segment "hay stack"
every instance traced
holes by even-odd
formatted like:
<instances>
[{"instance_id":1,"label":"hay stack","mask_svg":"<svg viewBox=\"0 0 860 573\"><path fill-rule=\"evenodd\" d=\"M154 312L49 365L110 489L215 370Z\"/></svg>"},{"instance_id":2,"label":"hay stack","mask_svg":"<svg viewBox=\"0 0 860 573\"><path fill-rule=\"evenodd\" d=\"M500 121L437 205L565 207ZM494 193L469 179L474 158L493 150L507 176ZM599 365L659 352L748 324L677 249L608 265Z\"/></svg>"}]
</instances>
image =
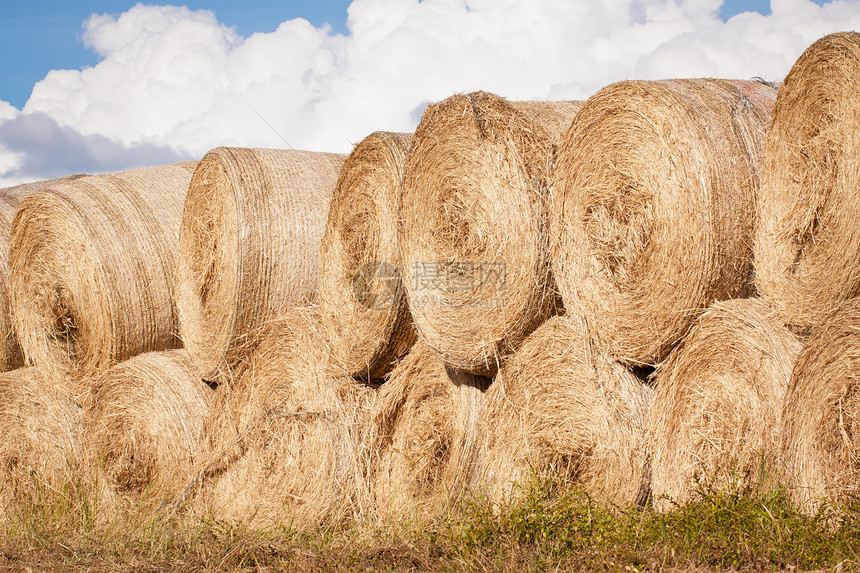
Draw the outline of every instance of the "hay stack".
<instances>
[{"instance_id":1,"label":"hay stack","mask_svg":"<svg viewBox=\"0 0 860 573\"><path fill-rule=\"evenodd\" d=\"M35 506L51 504L67 495L77 467L79 450L79 428L81 413L80 408L45 382L33 368L23 368L0 374L0 509L0 520L11 518L19 509L25 517L34 513Z\"/></svg>"},{"instance_id":2,"label":"hay stack","mask_svg":"<svg viewBox=\"0 0 860 573\"><path fill-rule=\"evenodd\" d=\"M397 241L397 205L406 157L412 138L409 134L375 132L357 144L343 165L334 193L320 251L320 308L333 352L333 359L352 375L372 379L380 379L392 369L393 363L408 351L416 337L401 281L400 252Z\"/></svg>"},{"instance_id":3,"label":"hay stack","mask_svg":"<svg viewBox=\"0 0 860 573\"><path fill-rule=\"evenodd\" d=\"M765 144L758 207L759 224L755 242L756 284L760 293L771 301L790 323L803 331L815 325L831 307L860 293L860 234L856 222L860 214L860 93L860 34L847 32L826 36L813 44L800 56L782 84Z\"/></svg>"},{"instance_id":4,"label":"hay stack","mask_svg":"<svg viewBox=\"0 0 860 573\"><path fill-rule=\"evenodd\" d=\"M714 300L744 296L750 290L757 161L776 91L764 83L689 78L682 80L620 82L604 88L586 101L567 133L553 174L552 216L550 226L554 271L567 312L585 316L611 355L629 364L656 365L679 340L698 314Z\"/></svg>"},{"instance_id":5,"label":"hay stack","mask_svg":"<svg viewBox=\"0 0 860 573\"><path fill-rule=\"evenodd\" d=\"M5 189L0 191L0 371L6 372L23 366L23 355L14 328L9 297L9 236L15 212L20 199L14 193L10 193Z\"/></svg>"},{"instance_id":6,"label":"hay stack","mask_svg":"<svg viewBox=\"0 0 860 573\"><path fill-rule=\"evenodd\" d=\"M801 343L788 329L769 305L760 299L740 299L715 303L703 314L682 343L657 370L654 379L656 390L650 409L648 425L652 478L651 485L656 507L666 510L673 506L673 502L686 503L695 492L697 479L705 487L754 487L760 485L772 485L783 477L778 470L783 404Z\"/></svg>"},{"instance_id":7,"label":"hay stack","mask_svg":"<svg viewBox=\"0 0 860 573\"><path fill-rule=\"evenodd\" d=\"M182 219L178 264L178 304L182 339L203 378L210 381L230 380L247 361L249 350L246 346L255 331L290 307L309 303L316 299L319 249L333 191L344 156L334 154L287 150L223 148L211 150L201 162L192 179Z\"/></svg>"},{"instance_id":8,"label":"hay stack","mask_svg":"<svg viewBox=\"0 0 860 573\"><path fill-rule=\"evenodd\" d=\"M652 391L627 369L596 348L585 336L585 328L564 315L552 318L532 333L499 372L488 392L480 423L480 451L474 474L476 492L485 494L495 503L504 505L517 498L532 479L559 481L565 486L578 488L600 501L624 505L644 502L648 492L648 470L644 437L646 414Z\"/></svg>"},{"instance_id":9,"label":"hay stack","mask_svg":"<svg viewBox=\"0 0 860 573\"><path fill-rule=\"evenodd\" d=\"M182 163L57 181L28 195L20 204L12 225L9 255L11 297L15 327L25 356L48 381L72 380L77 384L121 361L144 352L178 347L179 343L174 298L174 267L183 202L195 163ZM83 388L63 389L77 400L87 391Z\"/></svg>"},{"instance_id":10,"label":"hay stack","mask_svg":"<svg viewBox=\"0 0 860 573\"><path fill-rule=\"evenodd\" d=\"M404 519L428 513L438 515L440 509L458 498L467 484L464 478L470 474L477 444L477 421L484 399L484 391L491 380L447 368L444 362L420 339L404 359L397 365L379 391L373 412L374 428L373 448L379 455L374 482L377 513L380 518Z\"/></svg>"},{"instance_id":11,"label":"hay stack","mask_svg":"<svg viewBox=\"0 0 860 573\"><path fill-rule=\"evenodd\" d=\"M260 339L247 373L232 386L219 385L207 424L207 456L205 472L213 485L203 490L196 510L216 519L262 526L287 521L300 525L312 525L337 520L368 507L369 486L367 482L369 413L375 390L363 383L330 368L318 309L296 308L270 324L258 334Z\"/></svg>"},{"instance_id":12,"label":"hay stack","mask_svg":"<svg viewBox=\"0 0 860 573\"><path fill-rule=\"evenodd\" d=\"M9 371L24 366L23 356L14 327L11 309L9 291L9 237L16 210L21 200L31 193L46 186L53 184L55 180L24 184L0 190L0 371ZM70 180L82 176L74 175L63 179Z\"/></svg>"},{"instance_id":13,"label":"hay stack","mask_svg":"<svg viewBox=\"0 0 860 573\"><path fill-rule=\"evenodd\" d=\"M140 354L112 367L96 382L88 399L84 426L86 442L94 451L97 463L103 468L106 480L115 491L121 493L145 494L146 499L160 502L170 499L185 486L194 467L196 454L203 437L203 427L212 391L199 377L185 349Z\"/></svg>"},{"instance_id":14,"label":"hay stack","mask_svg":"<svg viewBox=\"0 0 860 573\"><path fill-rule=\"evenodd\" d=\"M840 503L856 502L860 489L860 369L860 299L854 298L839 305L816 326L804 344L794 368L783 415L783 451L793 498L804 510L814 511L823 497Z\"/></svg>"},{"instance_id":15,"label":"hay stack","mask_svg":"<svg viewBox=\"0 0 860 573\"><path fill-rule=\"evenodd\" d=\"M481 375L494 374L501 358L510 353L534 328L557 310L557 297L550 270L545 225L547 216L548 176L557 145L580 105L575 102L510 102L492 94L480 92L450 97L426 108L408 156L401 198L399 235L409 307L420 335L449 365Z\"/></svg>"},{"instance_id":16,"label":"hay stack","mask_svg":"<svg viewBox=\"0 0 860 573\"><path fill-rule=\"evenodd\" d=\"M36 191L57 183L73 181L86 176L81 174L75 174L52 180L40 181L18 185L0 190L0 371L9 371L24 366L23 354L14 327L14 321L12 315L9 288L9 241L13 220L19 204L21 200Z\"/></svg>"}]
</instances>

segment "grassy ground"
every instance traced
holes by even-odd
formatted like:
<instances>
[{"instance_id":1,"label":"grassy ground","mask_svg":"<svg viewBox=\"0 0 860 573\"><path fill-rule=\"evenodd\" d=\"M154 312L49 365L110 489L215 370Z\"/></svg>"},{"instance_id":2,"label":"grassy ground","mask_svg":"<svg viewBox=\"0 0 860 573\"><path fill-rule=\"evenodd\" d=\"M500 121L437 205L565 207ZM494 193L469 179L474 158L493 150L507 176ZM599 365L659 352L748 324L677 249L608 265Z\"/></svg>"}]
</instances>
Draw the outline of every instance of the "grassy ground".
<instances>
[{"instance_id":1,"label":"grassy ground","mask_svg":"<svg viewBox=\"0 0 860 573\"><path fill-rule=\"evenodd\" d=\"M648 507L622 510L601 506L580 493L552 484L533 484L518 504L500 509L478 500L465 501L443 518L419 520L385 528L356 523L329 524L310 531L295 531L286 525L259 531L219 522L193 521L158 508L122 510L122 517L102 523L98 508L89 502L75 488L7 515L7 525L0 539L0 569L16 571L292 571L442 571L513 572L587 570L630 571L684 570L827 570L860 571L860 504L838 508L826 504L816 515L803 515L782 491L712 491L702 486L695 501L662 514Z\"/></svg>"}]
</instances>

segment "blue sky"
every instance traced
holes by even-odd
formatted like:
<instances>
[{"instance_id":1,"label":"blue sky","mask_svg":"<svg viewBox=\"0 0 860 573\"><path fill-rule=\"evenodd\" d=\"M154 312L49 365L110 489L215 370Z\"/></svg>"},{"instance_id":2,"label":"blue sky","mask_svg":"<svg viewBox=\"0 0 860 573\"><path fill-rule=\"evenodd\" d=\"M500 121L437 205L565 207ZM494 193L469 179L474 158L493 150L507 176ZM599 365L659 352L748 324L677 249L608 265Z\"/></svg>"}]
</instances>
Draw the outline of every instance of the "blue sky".
<instances>
[{"instance_id":1,"label":"blue sky","mask_svg":"<svg viewBox=\"0 0 860 573\"><path fill-rule=\"evenodd\" d=\"M200 157L216 146L283 147L345 152L373 130L412 131L426 105L455 93L482 89L513 99L583 99L615 80L678 77L759 77L780 82L802 51L818 38L831 32L860 29L860 0L505 0L195 0L181 4L116 1L35 0L3 3L0 12L0 130L0 187L77 172L95 173Z\"/></svg>"},{"instance_id":2,"label":"blue sky","mask_svg":"<svg viewBox=\"0 0 860 573\"><path fill-rule=\"evenodd\" d=\"M34 0L30 1L6 0L0 8L0 53L16 55L3 60L0 98L21 108L29 97L34 84L45 76L51 69L78 68L95 65L99 58L81 42L82 24L93 13L121 13L136 5L136 1L98 0ZM347 8L351 0L193 0L186 2L172 2L194 9L211 9L221 22L236 29L237 33L246 37L256 32L273 32L282 21L299 17L307 19L316 26L330 25L335 32L346 33Z\"/></svg>"}]
</instances>

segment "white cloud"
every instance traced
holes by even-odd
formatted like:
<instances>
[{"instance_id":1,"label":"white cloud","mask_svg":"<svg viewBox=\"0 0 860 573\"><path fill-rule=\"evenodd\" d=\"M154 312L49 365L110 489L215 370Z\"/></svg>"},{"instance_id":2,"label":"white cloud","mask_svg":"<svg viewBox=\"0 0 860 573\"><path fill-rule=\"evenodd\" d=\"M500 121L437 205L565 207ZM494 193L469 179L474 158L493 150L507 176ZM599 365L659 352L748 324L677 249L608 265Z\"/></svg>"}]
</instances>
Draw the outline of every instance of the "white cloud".
<instances>
[{"instance_id":1,"label":"white cloud","mask_svg":"<svg viewBox=\"0 0 860 573\"><path fill-rule=\"evenodd\" d=\"M212 13L171 6L138 5L119 16L92 16L85 24L84 42L102 58L97 65L81 70L54 70L37 83L21 115L0 103L0 119L20 123L37 116L41 126L100 153L78 153L81 158L105 155L104 146L114 144L120 151L97 168L123 163L138 149L150 160L171 156L197 158L217 145L267 146L344 151L373 130L413 130L424 105L456 92L483 89L516 99L583 99L607 84L624 79L705 76L746 78L756 76L780 82L803 50L817 38L834 31L860 28L860 0L835 0L821 7L808 0L772 0L772 14L742 13L725 22L719 17L720 0L379 0L354 0L349 8L348 35L341 35L299 19L283 22L276 31L243 38L217 21ZM23 177L46 161L30 159L37 150L22 129L3 131L0 124L0 174L14 172Z\"/></svg>"}]
</instances>

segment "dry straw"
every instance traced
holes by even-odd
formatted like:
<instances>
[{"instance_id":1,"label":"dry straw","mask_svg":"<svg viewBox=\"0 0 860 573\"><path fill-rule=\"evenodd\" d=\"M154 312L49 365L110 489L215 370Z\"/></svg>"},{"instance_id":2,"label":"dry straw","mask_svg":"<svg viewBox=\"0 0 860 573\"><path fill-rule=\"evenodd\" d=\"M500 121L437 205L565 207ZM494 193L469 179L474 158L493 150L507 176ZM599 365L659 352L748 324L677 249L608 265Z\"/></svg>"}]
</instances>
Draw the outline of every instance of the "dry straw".
<instances>
[{"instance_id":1,"label":"dry straw","mask_svg":"<svg viewBox=\"0 0 860 573\"><path fill-rule=\"evenodd\" d=\"M699 312L714 300L743 296L750 290L757 163L776 89L759 82L691 79L659 81L627 81L609 85L587 100L573 122L559 153L553 176L553 206L550 224L554 272L567 312L586 317L610 354L627 363L656 365L681 338Z\"/></svg>"},{"instance_id":2,"label":"dry straw","mask_svg":"<svg viewBox=\"0 0 860 573\"><path fill-rule=\"evenodd\" d=\"M666 510L689 501L700 487L770 487L783 477L779 470L782 408L801 343L768 304L760 299L738 299L715 303L699 319L683 342L658 369L654 377L656 392L650 407L648 425L652 477L651 486L656 508Z\"/></svg>"},{"instance_id":3,"label":"dry straw","mask_svg":"<svg viewBox=\"0 0 860 573\"><path fill-rule=\"evenodd\" d=\"M489 390L480 420L480 449L474 473L476 493L486 495L492 502L503 505L517 499L535 478L577 488L600 501L624 506L645 501L648 491L648 471L645 442L645 421L652 390L626 368L599 349L585 335L586 329L568 316L557 316L552 318L532 333L501 369Z\"/></svg>"},{"instance_id":4,"label":"dry straw","mask_svg":"<svg viewBox=\"0 0 860 573\"><path fill-rule=\"evenodd\" d=\"M405 358L399 362L379 391L373 412L373 449L379 456L374 481L377 514L380 519L409 520L438 514L462 494L473 464L477 446L477 421L484 399L484 391L491 380L447 368L444 362L420 339Z\"/></svg>"},{"instance_id":5,"label":"dry straw","mask_svg":"<svg viewBox=\"0 0 860 573\"><path fill-rule=\"evenodd\" d=\"M855 503L860 492L860 380L860 299L856 298L842 303L824 317L814 328L805 343L795 364L783 414L783 452L787 470L787 477L794 499L804 510L815 511L824 497L840 503Z\"/></svg>"},{"instance_id":6,"label":"dry straw","mask_svg":"<svg viewBox=\"0 0 860 573\"><path fill-rule=\"evenodd\" d=\"M532 330L557 310L558 300L550 270L546 232L549 172L557 145L580 105L575 102L512 102L485 92L453 96L427 108L417 129L407 160L401 199L399 235L407 296L413 319L422 338L451 366L481 375L494 374L501 358L510 353Z\"/></svg>"},{"instance_id":7,"label":"dry straw","mask_svg":"<svg viewBox=\"0 0 860 573\"><path fill-rule=\"evenodd\" d=\"M416 337L401 279L400 252L397 241L397 205L406 157L412 138L410 134L375 132L357 144L345 162L334 192L320 252L320 308L331 345L334 360L352 375L373 379L380 379L391 370L394 362L408 351Z\"/></svg>"},{"instance_id":8,"label":"dry straw","mask_svg":"<svg viewBox=\"0 0 860 573\"><path fill-rule=\"evenodd\" d=\"M329 367L329 358L317 309L296 308L257 333L259 339L249 370L231 386L219 385L207 422L206 457L203 473L206 486L197 500L196 511L216 519L262 526L283 522L299 525L314 525L360 514L368 509L370 490L367 477L370 465L368 447L369 413L375 390L365 384Z\"/></svg>"},{"instance_id":9,"label":"dry straw","mask_svg":"<svg viewBox=\"0 0 860 573\"><path fill-rule=\"evenodd\" d=\"M9 237L14 217L19 204L22 199L33 192L57 182L57 180L51 180L24 184L0 190L0 371L8 371L16 369L24 365L22 352L14 329L9 292ZM67 181L81 177L81 175L73 175L62 179Z\"/></svg>"},{"instance_id":10,"label":"dry straw","mask_svg":"<svg viewBox=\"0 0 860 573\"><path fill-rule=\"evenodd\" d=\"M8 188L0 189L0 371L9 371L24 366L23 354L14 327L10 298L9 242L12 225L16 211L22 199L39 190L55 184L73 181L87 176L82 174L75 174L56 179L23 184Z\"/></svg>"},{"instance_id":11,"label":"dry straw","mask_svg":"<svg viewBox=\"0 0 860 573\"><path fill-rule=\"evenodd\" d=\"M33 368L23 368L0 374L0 520L10 518L20 510L25 518L39 505L56 503L67 495L78 465L80 408L44 381Z\"/></svg>"},{"instance_id":12,"label":"dry straw","mask_svg":"<svg viewBox=\"0 0 860 573\"><path fill-rule=\"evenodd\" d=\"M116 492L126 494L143 494L146 499L159 502L169 500L185 486L194 467L196 453L203 437L203 427L212 391L199 377L185 349L141 354L112 367L95 383L88 399L84 425L85 437L88 447L92 449L108 483Z\"/></svg>"},{"instance_id":13,"label":"dry straw","mask_svg":"<svg viewBox=\"0 0 860 573\"><path fill-rule=\"evenodd\" d=\"M204 379L211 381L230 381L247 362L249 353L248 344L255 331L290 308L316 300L319 250L331 198L344 156L335 154L287 150L232 148L221 147L210 151L201 162L192 179L182 219L178 264L178 303L182 340Z\"/></svg>"},{"instance_id":14,"label":"dry straw","mask_svg":"<svg viewBox=\"0 0 860 573\"><path fill-rule=\"evenodd\" d=\"M195 163L180 164L136 169L111 174L59 180L26 196L21 202L12 226L9 257L11 299L15 326L26 358L50 381L74 380L76 384L93 376L116 363L144 352L178 347L174 278L175 261L183 202ZM63 389L78 400L86 390L78 387Z\"/></svg>"},{"instance_id":15,"label":"dry straw","mask_svg":"<svg viewBox=\"0 0 860 573\"><path fill-rule=\"evenodd\" d=\"M802 331L811 327L835 304L860 294L860 234L856 223L860 214L860 93L860 34L847 32L826 36L813 44L800 56L782 84L765 144L758 207L759 224L755 244L756 284L760 293L771 301L790 323Z\"/></svg>"}]
</instances>

